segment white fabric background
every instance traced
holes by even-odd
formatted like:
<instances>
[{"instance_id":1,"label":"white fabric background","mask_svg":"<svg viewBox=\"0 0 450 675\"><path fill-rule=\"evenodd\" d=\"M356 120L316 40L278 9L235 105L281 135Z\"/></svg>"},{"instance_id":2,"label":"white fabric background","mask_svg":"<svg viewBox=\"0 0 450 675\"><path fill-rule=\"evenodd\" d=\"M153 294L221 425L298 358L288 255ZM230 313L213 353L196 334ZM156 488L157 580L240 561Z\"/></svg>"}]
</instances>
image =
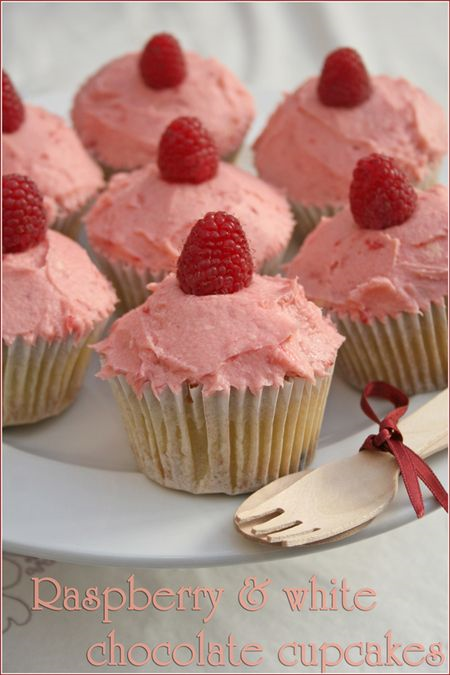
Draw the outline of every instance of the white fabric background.
<instances>
[{"instance_id":1,"label":"white fabric background","mask_svg":"<svg viewBox=\"0 0 450 675\"><path fill-rule=\"evenodd\" d=\"M64 584L78 586L124 585L131 571L136 573L136 580L149 588L205 585L225 587L225 600L206 629L208 640L222 640L233 630L241 642L259 640L266 647L263 672L290 672L276 661L274 646L286 641L312 642L335 641L343 643L361 640L380 641L390 627L398 642L445 642L447 633L447 523L443 511L377 538L324 553L318 548L307 557L258 565L194 570L135 570L26 561L23 557L9 556L5 563L5 611L4 672L90 672L84 656L87 645L106 635L106 630L92 614L29 614L31 570L58 578ZM139 49L151 34L165 30L175 33L185 48L212 55L228 65L255 92L289 90L310 74L316 74L326 53L337 46L350 45L360 50L371 72L402 75L424 88L443 105L447 106L448 3L57 3L34 3L6 2L2 4L4 25L4 66L26 99L56 91L72 91L96 68L115 55ZM272 593L266 609L251 615L237 608L236 593L247 575L272 578L272 590L287 585L300 585L314 573L324 585L333 577L346 577L352 587L371 586L378 591L379 604L376 610L367 614L309 612L291 615L280 593ZM114 626L124 642L191 641L201 625L196 613L122 613L114 619ZM338 672L371 672L369 667L358 669L340 666ZM441 668L421 667L420 672L448 672L446 663ZM396 667L377 671L401 672Z\"/></svg>"},{"instance_id":2,"label":"white fabric background","mask_svg":"<svg viewBox=\"0 0 450 675\"><path fill-rule=\"evenodd\" d=\"M115 56L139 49L154 32L171 31L178 37L184 48L214 56L227 65L249 86L274 91L288 90L299 84L302 79L317 73L325 54L333 48L348 44L359 50L371 72L403 76L423 87L442 104L446 103L447 79L447 2L330 3L238 2L148 3L144 2L92 3L36 3L4 2L4 63L20 90L29 95L52 89L75 87L98 67Z\"/></svg>"}]
</instances>

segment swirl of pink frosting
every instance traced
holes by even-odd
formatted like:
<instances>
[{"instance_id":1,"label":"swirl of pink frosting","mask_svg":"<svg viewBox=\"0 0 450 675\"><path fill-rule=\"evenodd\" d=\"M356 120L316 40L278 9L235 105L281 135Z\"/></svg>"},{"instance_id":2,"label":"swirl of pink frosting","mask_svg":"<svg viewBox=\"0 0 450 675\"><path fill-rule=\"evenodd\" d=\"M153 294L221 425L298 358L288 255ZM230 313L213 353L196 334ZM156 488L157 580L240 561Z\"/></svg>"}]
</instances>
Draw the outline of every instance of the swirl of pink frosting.
<instances>
[{"instance_id":1,"label":"swirl of pink frosting","mask_svg":"<svg viewBox=\"0 0 450 675\"><path fill-rule=\"evenodd\" d=\"M286 190L291 201L305 205L322 207L328 205L339 207L346 205L353 169L360 158L375 152L394 157L415 185L419 185L430 179L447 150L447 129L445 116L441 107L421 90L403 79L393 79L386 76L372 77L372 95L363 103L353 108L337 108L323 105L317 95L318 78L310 79L293 93L287 96L274 113L254 145L256 167L263 178Z\"/></svg>"},{"instance_id":2,"label":"swirl of pink frosting","mask_svg":"<svg viewBox=\"0 0 450 675\"><path fill-rule=\"evenodd\" d=\"M428 309L431 302L441 304L447 294L448 282L448 191L445 186L437 185L426 191L418 191L418 205L412 216L403 224L382 230L366 230L355 224L350 210L346 208L331 218L323 218L315 230L308 236L298 254L287 267L287 276L297 278L305 288L306 296L320 305L341 315L348 315L353 319L369 322L372 318L382 319L387 316L396 317L400 312L415 313Z\"/></svg>"},{"instance_id":3,"label":"swirl of pink frosting","mask_svg":"<svg viewBox=\"0 0 450 675\"><path fill-rule=\"evenodd\" d=\"M59 217L63 218L79 209L104 186L102 172L85 150L74 130L66 125L62 118L41 108L26 105L25 120L21 127L14 133L2 134L2 147L3 155L2 166L3 174L16 173L26 175L34 181L43 195L50 225Z\"/></svg>"},{"instance_id":4,"label":"swirl of pink frosting","mask_svg":"<svg viewBox=\"0 0 450 675\"><path fill-rule=\"evenodd\" d=\"M82 86L75 98L72 113L74 124L85 146L95 158L105 165L117 170L129 170L143 166L156 157L159 140L164 130L174 118L184 115L197 116L208 130L216 142L220 155L226 157L238 149L254 117L254 107L251 95L230 71L214 59L204 59L193 53L186 53L187 76L179 86L156 91L146 86L140 75L138 67L139 53L124 55L105 65Z\"/></svg>"},{"instance_id":5,"label":"swirl of pink frosting","mask_svg":"<svg viewBox=\"0 0 450 675\"><path fill-rule=\"evenodd\" d=\"M254 176L230 164L221 162L215 178L200 184L170 183L162 179L155 164L151 163L144 168L128 174L118 174L113 177L106 191L99 198L86 217L87 235L93 248L111 261L119 260L139 268L150 270L153 275L174 270L184 242L195 222L207 212L223 210L235 215L240 221L247 235L257 268L283 251L287 245L293 228L293 219L286 198L275 189Z\"/></svg>"},{"instance_id":6,"label":"swirl of pink frosting","mask_svg":"<svg viewBox=\"0 0 450 675\"><path fill-rule=\"evenodd\" d=\"M323 317L319 308L306 300L303 290L295 280L255 275L250 286L230 295L197 296L184 294L179 287L175 275L170 273L161 283L150 285L153 292L144 304L128 313L115 322L108 337L94 347L102 355L102 368L99 375L103 380L122 374L139 397L148 383L157 397L167 387L178 393L183 383L201 384L206 395L219 391L228 391L231 386L241 390L248 387L254 394L266 386L281 386L286 376L300 377L310 381L329 373L335 361L337 351L343 340L331 323Z\"/></svg>"},{"instance_id":7,"label":"swirl of pink frosting","mask_svg":"<svg viewBox=\"0 0 450 675\"><path fill-rule=\"evenodd\" d=\"M97 323L103 321L113 312L116 301L116 296L111 286L90 260L85 250L77 243L55 231L50 230L47 234L47 238L36 246L22 253L11 253L3 255L3 314L2 337L8 346L19 336L32 345L39 337L50 341L73 336L77 339L89 333Z\"/></svg>"}]
</instances>

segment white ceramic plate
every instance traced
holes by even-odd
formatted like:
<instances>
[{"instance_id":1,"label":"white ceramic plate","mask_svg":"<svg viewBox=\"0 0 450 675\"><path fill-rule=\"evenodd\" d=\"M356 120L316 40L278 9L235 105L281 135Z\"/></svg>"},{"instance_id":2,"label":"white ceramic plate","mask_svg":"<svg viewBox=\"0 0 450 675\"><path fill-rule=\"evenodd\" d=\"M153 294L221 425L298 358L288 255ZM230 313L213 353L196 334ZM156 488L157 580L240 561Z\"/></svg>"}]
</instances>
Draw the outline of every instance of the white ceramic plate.
<instances>
[{"instance_id":1,"label":"white ceramic plate","mask_svg":"<svg viewBox=\"0 0 450 675\"><path fill-rule=\"evenodd\" d=\"M308 547L286 550L248 541L233 528L233 514L244 497L214 496L195 496L163 488L151 482L138 472L109 386L94 377L99 363L94 355L84 386L72 407L60 416L31 426L7 430L4 435L3 474L4 496L4 548L9 551L59 560L97 564L175 567L229 564L306 554L314 549ZM359 394L335 377L328 402L315 465L323 463L357 452L366 435L376 428L359 409ZM357 535L333 544L321 545L323 549L350 544L414 521L415 515L404 490L401 486L396 500L384 514ZM443 482L447 476L447 452L429 459L431 465ZM61 113L67 110L67 96L51 96L41 104ZM412 399L411 411L429 399L429 394ZM427 514L438 507L428 494L425 501ZM264 100L264 109L269 110L273 103L273 95L270 105Z\"/></svg>"},{"instance_id":2,"label":"white ceramic plate","mask_svg":"<svg viewBox=\"0 0 450 675\"><path fill-rule=\"evenodd\" d=\"M233 528L233 513L244 497L214 496L195 496L163 488L138 473L109 386L94 377L99 363L94 356L84 387L74 405L59 417L30 426L5 431L3 461L4 491L4 547L8 551L54 559L99 564L165 567L203 566L235 563L308 553L311 549L280 550L248 541ZM315 465L356 452L367 434L375 429L359 409L359 394L335 377L330 394ZM402 486L396 500L382 516L352 538L333 544L343 545L376 535L414 520L415 515ZM446 477L446 452L430 459L430 464L443 481ZM426 401L430 396L422 395L412 399L411 410ZM425 500L427 513L437 508L434 500L430 497Z\"/></svg>"}]
</instances>

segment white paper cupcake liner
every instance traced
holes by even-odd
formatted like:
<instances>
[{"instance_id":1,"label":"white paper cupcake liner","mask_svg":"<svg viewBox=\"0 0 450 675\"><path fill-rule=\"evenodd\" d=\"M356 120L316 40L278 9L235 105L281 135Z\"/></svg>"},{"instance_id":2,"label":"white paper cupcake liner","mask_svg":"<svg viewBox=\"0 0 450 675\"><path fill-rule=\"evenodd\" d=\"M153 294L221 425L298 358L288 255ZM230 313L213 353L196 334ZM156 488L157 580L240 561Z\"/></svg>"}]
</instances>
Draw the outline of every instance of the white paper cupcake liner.
<instances>
[{"instance_id":1,"label":"white paper cupcake liner","mask_svg":"<svg viewBox=\"0 0 450 675\"><path fill-rule=\"evenodd\" d=\"M112 263L102 256L95 252L96 259L101 270L110 280L114 286L120 301L120 309L124 311L128 311L142 304L149 296L147 285L152 282L159 282L167 275L164 271L155 276L147 270L134 267L126 263L116 262Z\"/></svg>"},{"instance_id":2,"label":"white paper cupcake liner","mask_svg":"<svg viewBox=\"0 0 450 675\"><path fill-rule=\"evenodd\" d=\"M76 241L78 237L81 228L82 220L82 212L77 212L66 217L61 217L57 219L52 223L50 227L55 230L67 236Z\"/></svg>"},{"instance_id":3,"label":"white paper cupcake liner","mask_svg":"<svg viewBox=\"0 0 450 675\"><path fill-rule=\"evenodd\" d=\"M150 271L137 268L126 263L118 262L111 262L102 256L95 252L95 257L101 270L110 280L113 284L120 300L121 305L120 309L124 311L128 311L140 305L148 298L149 294L147 287L148 283L162 281L167 273L161 272L154 276ZM260 274L272 275L278 273L284 257L285 250L278 254L278 255L264 263L259 271Z\"/></svg>"},{"instance_id":4,"label":"white paper cupcake liner","mask_svg":"<svg viewBox=\"0 0 450 675\"><path fill-rule=\"evenodd\" d=\"M222 158L221 159L226 162L232 164L236 164L237 166L240 162L241 154L243 150L243 145L241 144L240 146L226 156Z\"/></svg>"},{"instance_id":5,"label":"white paper cupcake liner","mask_svg":"<svg viewBox=\"0 0 450 675\"><path fill-rule=\"evenodd\" d=\"M99 160L94 156L91 157L97 162L103 173L103 178L107 184L113 176L118 173L129 173L133 170L123 169L116 169L104 163ZM135 170L137 169L132 169Z\"/></svg>"},{"instance_id":6,"label":"white paper cupcake liner","mask_svg":"<svg viewBox=\"0 0 450 675\"><path fill-rule=\"evenodd\" d=\"M67 236L76 241L77 240L81 229L83 217L95 200L95 198L91 198L79 209L75 212L67 215L58 217L50 226L53 229Z\"/></svg>"},{"instance_id":7,"label":"white paper cupcake liner","mask_svg":"<svg viewBox=\"0 0 450 675\"><path fill-rule=\"evenodd\" d=\"M202 386L183 385L181 392L175 395L167 387L158 400L148 384L145 388L142 398L138 398L123 376L109 380L120 408L130 443L140 468L146 476L164 486L193 493L215 493L238 494L253 491L279 477L300 470L310 463L315 452L332 375L332 371L325 377L318 379L315 385L299 378L286 378L282 387L264 387L259 394L253 394L247 389L242 391L232 388L230 392L219 392L204 397Z\"/></svg>"},{"instance_id":8,"label":"white paper cupcake liner","mask_svg":"<svg viewBox=\"0 0 450 675\"><path fill-rule=\"evenodd\" d=\"M338 352L337 367L344 379L361 391L368 382L381 379L398 387L408 394L413 394L441 389L447 386L447 341L448 337L447 320L447 306L432 303L428 311L421 314L411 314L403 313L396 318L388 318L384 321L376 320L366 324L331 314L339 332L347 338Z\"/></svg>"},{"instance_id":9,"label":"white paper cupcake liner","mask_svg":"<svg viewBox=\"0 0 450 675\"><path fill-rule=\"evenodd\" d=\"M100 323L91 333L77 341L72 336L62 341L49 342L40 338L32 345L27 344L22 338L16 338L10 346L3 344L3 426L7 426L32 423L60 413L73 402L80 387L92 352L87 345L98 340L103 330L104 323Z\"/></svg>"},{"instance_id":10,"label":"white paper cupcake liner","mask_svg":"<svg viewBox=\"0 0 450 675\"><path fill-rule=\"evenodd\" d=\"M286 254L286 250L283 250L275 256L265 261L260 267L257 271L259 275L267 275L272 276L276 274L281 272L281 267L283 263Z\"/></svg>"},{"instance_id":11,"label":"white paper cupcake liner","mask_svg":"<svg viewBox=\"0 0 450 675\"><path fill-rule=\"evenodd\" d=\"M307 207L297 203L292 203L291 206L295 216L296 222L295 233L297 242L301 244L309 233L317 226L322 217L331 217L341 209L329 205L321 207L311 206Z\"/></svg>"}]
</instances>

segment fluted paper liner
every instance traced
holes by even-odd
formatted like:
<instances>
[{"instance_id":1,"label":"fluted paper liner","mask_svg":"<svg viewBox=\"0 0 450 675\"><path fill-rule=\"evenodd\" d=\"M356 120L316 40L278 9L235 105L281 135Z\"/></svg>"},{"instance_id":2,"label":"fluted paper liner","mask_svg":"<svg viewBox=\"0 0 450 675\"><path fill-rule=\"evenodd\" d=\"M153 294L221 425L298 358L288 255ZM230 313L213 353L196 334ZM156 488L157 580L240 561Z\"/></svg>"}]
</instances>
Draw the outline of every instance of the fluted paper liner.
<instances>
[{"instance_id":1,"label":"fluted paper liner","mask_svg":"<svg viewBox=\"0 0 450 675\"><path fill-rule=\"evenodd\" d=\"M101 270L108 278L114 286L121 303L121 309L128 311L142 304L149 297L149 291L147 287L149 283L162 281L167 273L161 272L155 275L145 269L138 268L123 262L110 262L99 253L95 253L96 259ZM284 249L280 254L264 263L259 273L264 274L272 275L278 272L285 252Z\"/></svg>"},{"instance_id":2,"label":"fluted paper liner","mask_svg":"<svg viewBox=\"0 0 450 675\"><path fill-rule=\"evenodd\" d=\"M76 241L78 238L82 224L83 217L95 200L94 196L88 200L82 207L75 212L66 216L57 218L51 225L51 228L63 234Z\"/></svg>"},{"instance_id":3,"label":"fluted paper liner","mask_svg":"<svg viewBox=\"0 0 450 675\"><path fill-rule=\"evenodd\" d=\"M183 385L182 390L176 395L167 387L158 400L148 384L144 389L142 399L138 398L123 376L118 376L110 380L113 392L120 407L130 443L140 468L149 478L165 486L194 493L217 493L238 494L253 491L279 477L302 469L311 462L317 443L332 375L332 371L312 384L300 378L286 378L282 387L265 387L257 394L233 388L228 392L218 392L205 396L202 386Z\"/></svg>"},{"instance_id":4,"label":"fluted paper liner","mask_svg":"<svg viewBox=\"0 0 450 675\"><path fill-rule=\"evenodd\" d=\"M10 346L3 344L3 426L32 423L60 413L73 402L82 383L91 352L87 345L98 340L104 327L103 321L91 333L77 341L72 336L62 341L49 342L40 338L32 345L27 344L22 338L16 338Z\"/></svg>"},{"instance_id":5,"label":"fluted paper liner","mask_svg":"<svg viewBox=\"0 0 450 675\"><path fill-rule=\"evenodd\" d=\"M156 275L151 274L148 270L137 268L126 263L118 262L112 263L96 252L96 259L101 270L108 278L112 282L121 303L120 309L128 311L142 304L149 297L149 290L146 288L149 283L162 281L166 274L164 271Z\"/></svg>"},{"instance_id":6,"label":"fluted paper liner","mask_svg":"<svg viewBox=\"0 0 450 675\"><path fill-rule=\"evenodd\" d=\"M323 217L331 217L341 208L336 208L330 205L321 207L311 206L304 206L295 202L292 207L296 220L295 237L301 244L306 237L317 225L322 218Z\"/></svg>"},{"instance_id":7,"label":"fluted paper liner","mask_svg":"<svg viewBox=\"0 0 450 675\"><path fill-rule=\"evenodd\" d=\"M56 219L56 221L52 223L51 228L63 234L76 241L78 237L81 228L82 220L82 213L78 212L65 217Z\"/></svg>"},{"instance_id":8,"label":"fluted paper liner","mask_svg":"<svg viewBox=\"0 0 450 675\"><path fill-rule=\"evenodd\" d=\"M382 380L401 388L407 395L441 389L447 386L447 306L433 303L423 314L413 314L403 313L395 318L388 318L384 321L375 320L367 324L352 320L348 317L332 316L338 330L346 339L339 351L337 362L338 370L351 385L362 390L369 381Z\"/></svg>"}]
</instances>

